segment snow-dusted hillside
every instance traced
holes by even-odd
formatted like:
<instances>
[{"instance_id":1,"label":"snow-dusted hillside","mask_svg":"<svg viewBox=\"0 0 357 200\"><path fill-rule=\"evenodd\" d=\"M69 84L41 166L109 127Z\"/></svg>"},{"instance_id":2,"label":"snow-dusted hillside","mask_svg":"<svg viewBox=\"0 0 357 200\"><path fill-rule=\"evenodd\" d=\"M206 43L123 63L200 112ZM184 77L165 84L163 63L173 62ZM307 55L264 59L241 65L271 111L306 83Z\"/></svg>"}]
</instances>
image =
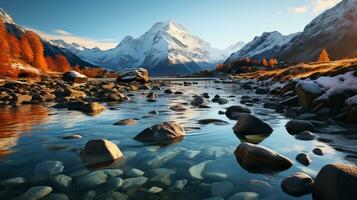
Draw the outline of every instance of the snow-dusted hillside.
<instances>
[{"instance_id":1,"label":"snow-dusted hillside","mask_svg":"<svg viewBox=\"0 0 357 200\"><path fill-rule=\"evenodd\" d=\"M302 33L291 41L291 44L283 48L280 57L281 59L291 61L315 61L323 48L326 48L329 54L332 59L339 59L357 56L357 0L344 0L334 7L324 12L313 20L310 24L307 25Z\"/></svg>"},{"instance_id":2,"label":"snow-dusted hillside","mask_svg":"<svg viewBox=\"0 0 357 200\"><path fill-rule=\"evenodd\" d=\"M255 37L252 41L248 43L242 48L238 51L230 56L225 62L226 63L230 63L236 61L240 59L249 57L250 58L255 58L259 59L265 57L265 58L276 57L277 55L280 51L282 47L283 46L288 44L295 36L299 34L300 33L297 33L285 36L280 33L276 31L274 32L268 32L264 33L259 37Z\"/></svg>"},{"instance_id":3,"label":"snow-dusted hillside","mask_svg":"<svg viewBox=\"0 0 357 200\"><path fill-rule=\"evenodd\" d=\"M80 49L72 44L64 44L55 40L53 43L70 50L81 58L90 62L113 70L122 71L132 68L144 67L148 69L151 73L161 75L187 74L213 68L217 63L222 62L234 51L241 48L242 44L238 43L224 50L220 50L212 47L209 43L191 34L182 26L172 21L154 23L151 29L138 38L134 38L130 36L125 37L115 48L103 51L97 48L93 49Z\"/></svg>"}]
</instances>

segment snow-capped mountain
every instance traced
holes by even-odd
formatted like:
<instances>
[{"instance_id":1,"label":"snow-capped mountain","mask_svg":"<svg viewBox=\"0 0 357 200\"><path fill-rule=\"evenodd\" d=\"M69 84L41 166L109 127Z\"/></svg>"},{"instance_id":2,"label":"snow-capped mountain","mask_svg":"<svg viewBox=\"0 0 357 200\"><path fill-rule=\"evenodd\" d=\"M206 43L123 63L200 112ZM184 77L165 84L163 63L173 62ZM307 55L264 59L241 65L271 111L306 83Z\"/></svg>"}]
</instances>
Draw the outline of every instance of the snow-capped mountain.
<instances>
[{"instance_id":1,"label":"snow-capped mountain","mask_svg":"<svg viewBox=\"0 0 357 200\"><path fill-rule=\"evenodd\" d=\"M66 44L56 43L68 49L83 59L106 68L119 71L123 71L131 68L146 67L152 74L161 75L188 74L208 69L213 69L216 64L224 61L227 55L233 53L228 50L221 50L214 48L207 42L191 34L182 26L172 21L154 23L151 29L138 38L134 38L130 36L125 37L115 48L103 51L97 48L93 49L85 49L78 52L78 49L71 44L69 48ZM239 48L239 44L234 46L229 48Z\"/></svg>"},{"instance_id":2,"label":"snow-capped mountain","mask_svg":"<svg viewBox=\"0 0 357 200\"><path fill-rule=\"evenodd\" d=\"M83 47L80 45L76 43L73 43L69 44L64 41L65 40L59 39L57 40L50 40L49 42L53 45L57 46L58 47L67 49L73 52L74 53L79 53L81 51L87 50L87 48Z\"/></svg>"},{"instance_id":3,"label":"snow-capped mountain","mask_svg":"<svg viewBox=\"0 0 357 200\"><path fill-rule=\"evenodd\" d=\"M332 8L327 10L317 17L309 24L305 28L303 32L291 41L291 44L283 48L280 57L281 59L291 61L313 61L317 59L319 54L323 48L326 48L329 54L332 59L340 59L348 57L357 57L357 0L344 0Z\"/></svg>"},{"instance_id":4,"label":"snow-capped mountain","mask_svg":"<svg viewBox=\"0 0 357 200\"><path fill-rule=\"evenodd\" d=\"M280 51L282 47L290 42L298 33L293 34L289 35L283 35L276 31L274 32L268 32L264 33L259 37L255 37L252 41L248 43L242 48L238 51L230 56L225 62L226 63L230 63L243 58L255 58L260 59L264 57L266 58L275 57Z\"/></svg>"},{"instance_id":5,"label":"snow-capped mountain","mask_svg":"<svg viewBox=\"0 0 357 200\"><path fill-rule=\"evenodd\" d=\"M232 54L238 51L244 47L245 45L245 43L240 41L227 47L226 49L222 50L222 51L226 58L228 58Z\"/></svg>"}]
</instances>

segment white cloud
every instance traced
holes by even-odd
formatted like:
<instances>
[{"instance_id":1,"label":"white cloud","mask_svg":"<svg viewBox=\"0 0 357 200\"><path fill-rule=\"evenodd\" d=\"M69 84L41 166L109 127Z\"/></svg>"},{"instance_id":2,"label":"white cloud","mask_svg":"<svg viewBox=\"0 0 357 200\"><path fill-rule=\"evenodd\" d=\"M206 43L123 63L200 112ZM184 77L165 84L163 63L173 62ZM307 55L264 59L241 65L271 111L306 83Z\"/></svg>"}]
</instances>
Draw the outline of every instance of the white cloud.
<instances>
[{"instance_id":1,"label":"white cloud","mask_svg":"<svg viewBox=\"0 0 357 200\"><path fill-rule=\"evenodd\" d=\"M118 43L119 42L115 39L96 39L78 36L75 35L67 31L60 29L56 29L50 32L46 32L27 27L28 30L31 30L37 33L42 37L48 40L54 40L61 39L65 41L67 43L76 43L84 47L89 48L93 48L97 47L103 50L106 50L115 47Z\"/></svg>"},{"instance_id":2,"label":"white cloud","mask_svg":"<svg viewBox=\"0 0 357 200\"><path fill-rule=\"evenodd\" d=\"M300 14L306 13L308 11L309 7L305 5L304 6L300 6L294 7L289 8L289 13Z\"/></svg>"},{"instance_id":3,"label":"white cloud","mask_svg":"<svg viewBox=\"0 0 357 200\"><path fill-rule=\"evenodd\" d=\"M56 29L52 31L55 33L61 35L71 35L73 34L69 32L61 29Z\"/></svg>"},{"instance_id":4,"label":"white cloud","mask_svg":"<svg viewBox=\"0 0 357 200\"><path fill-rule=\"evenodd\" d=\"M328 9L331 8L343 0L307 0L305 4L293 7L288 8L288 12L290 13L297 14L302 14L306 13L315 14L313 15L319 14Z\"/></svg>"}]
</instances>

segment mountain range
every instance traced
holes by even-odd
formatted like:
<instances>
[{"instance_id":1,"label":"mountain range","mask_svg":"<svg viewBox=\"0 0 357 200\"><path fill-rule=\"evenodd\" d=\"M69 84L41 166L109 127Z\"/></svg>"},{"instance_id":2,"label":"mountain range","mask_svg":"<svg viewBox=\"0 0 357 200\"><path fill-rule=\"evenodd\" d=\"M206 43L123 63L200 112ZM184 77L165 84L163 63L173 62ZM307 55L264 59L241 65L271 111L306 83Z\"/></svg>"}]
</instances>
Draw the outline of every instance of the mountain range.
<instances>
[{"instance_id":1,"label":"mountain range","mask_svg":"<svg viewBox=\"0 0 357 200\"><path fill-rule=\"evenodd\" d=\"M74 43L68 44L61 40L54 40L50 43L69 50L83 59L98 65L112 70L121 71L127 70L132 68L143 67L147 68L152 74L159 75L164 75L189 74L200 71L214 69L215 64L223 62L229 55L243 47L244 43L240 42L230 46L227 49L221 50L214 48L207 42L196 36L189 33L185 27L172 21L156 23L145 33L138 38L134 38L130 36L125 37L115 48L103 51L97 48L91 49L84 48Z\"/></svg>"},{"instance_id":2,"label":"mountain range","mask_svg":"<svg viewBox=\"0 0 357 200\"><path fill-rule=\"evenodd\" d=\"M293 34L285 36L277 32L265 33L262 36L254 38L252 42L247 43L244 47L229 57L225 62L227 64L247 57L259 59L275 57L282 61L295 62L303 62L316 61L322 49L327 49L328 52L331 58L336 60L346 58L357 57L357 0L344 0L332 8L327 10L318 16L304 28L303 32Z\"/></svg>"},{"instance_id":3,"label":"mountain range","mask_svg":"<svg viewBox=\"0 0 357 200\"><path fill-rule=\"evenodd\" d=\"M209 43L198 37L193 35L183 26L173 21L155 23L149 30L136 39L131 36L127 36L114 48L107 50L102 50L98 48L89 49L75 43L67 43L62 40L42 40L45 50L45 54L51 56L59 54L65 56L72 66L78 65L83 66L98 66L120 72L139 67L145 67L154 75L184 75L205 70L214 69L215 65L219 63L230 63L247 57L257 59L277 57L280 61L298 62L315 61L322 49L326 48L332 59L341 59L357 56L357 0L344 0L332 8L327 10L318 16L308 24L302 32L284 35L276 31L272 32L266 32L246 44L242 42L238 42L223 50L212 47ZM5 23L8 31L18 36L22 36L26 29L15 23L11 16L0 8L0 16Z\"/></svg>"}]
</instances>

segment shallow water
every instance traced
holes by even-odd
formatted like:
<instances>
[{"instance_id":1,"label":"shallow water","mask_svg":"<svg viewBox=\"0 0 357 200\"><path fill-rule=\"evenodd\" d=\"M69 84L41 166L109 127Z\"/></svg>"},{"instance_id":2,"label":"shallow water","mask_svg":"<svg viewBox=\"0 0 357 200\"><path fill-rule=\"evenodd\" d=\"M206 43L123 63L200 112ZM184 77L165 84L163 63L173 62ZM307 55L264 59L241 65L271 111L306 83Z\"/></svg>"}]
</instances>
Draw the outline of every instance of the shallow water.
<instances>
[{"instance_id":1,"label":"shallow water","mask_svg":"<svg viewBox=\"0 0 357 200\"><path fill-rule=\"evenodd\" d=\"M266 109L260 104L256 104L250 108L254 114L272 126L275 132L259 144L276 151L288 157L295 162L291 168L283 172L272 174L252 174L241 168L237 162L233 152L240 142L231 129L236 122L218 114L220 110L224 111L227 106L239 104L241 96L248 95L262 99L263 97L241 89L236 85L214 83L209 81L200 81L198 85L187 86L177 85L171 86L172 90L184 92L184 95L164 94L164 89L156 91L159 95L158 102L147 102L145 91L131 92L135 95L128 102L106 105L107 109L99 114L92 116L76 111L60 110L39 105L24 105L15 109L10 107L0 108L0 181L10 178L20 176L32 181L27 187L42 184L33 181L33 170L38 163L49 160L57 160L65 164L63 174L74 177L98 168L84 166L80 159L79 152L88 140L96 138L108 139L117 144L128 158L113 163L105 168L119 168L125 170L132 168L136 168L145 172L144 176L150 177L148 173L150 169L161 168L173 169L176 173L171 178L170 186L164 189L161 193L154 195L146 195L139 187L125 192L134 199L202 199L212 197L208 184L225 180L231 182L234 186L234 190L230 194L241 192L257 192L262 199L311 199L311 194L298 198L292 197L282 192L279 184L283 178L295 172L302 171L314 177L323 165L336 162L350 163L344 159L345 153L336 151L327 144L315 140L311 141L300 141L288 134L284 127L288 119L272 110ZM150 145L135 141L133 137L144 129L160 122L171 120L179 121L185 128L187 134L184 139L173 144L162 146ZM217 94L229 99L229 103L225 105L220 105L210 102L210 108L194 108L189 105L193 96L204 92L208 92L211 98ZM216 178L193 179L187 171L191 166L211 159L204 172L224 174L225 178L220 180ZM309 154L312 160L311 166L306 167L295 161L295 156L303 151ZM209 118L225 120L229 123L225 125L200 125L196 121ZM138 119L138 123L132 126L112 126L115 121L129 118ZM189 180L182 191L169 189L176 181L185 179ZM175 112L167 108L180 103L188 103L186 112ZM73 190L65 192L72 199L78 199L86 191ZM314 147L322 147L327 153L323 156L317 156L312 153ZM70 134L79 134L84 137L78 139L63 140L62 137ZM187 150L195 150L200 153L193 158L187 158ZM27 188L13 191L14 196L20 196ZM148 188L153 185L150 181L141 187ZM158 115L148 114L154 110L160 111ZM236 97L227 97L234 94ZM60 192L56 190L52 193Z\"/></svg>"}]
</instances>

